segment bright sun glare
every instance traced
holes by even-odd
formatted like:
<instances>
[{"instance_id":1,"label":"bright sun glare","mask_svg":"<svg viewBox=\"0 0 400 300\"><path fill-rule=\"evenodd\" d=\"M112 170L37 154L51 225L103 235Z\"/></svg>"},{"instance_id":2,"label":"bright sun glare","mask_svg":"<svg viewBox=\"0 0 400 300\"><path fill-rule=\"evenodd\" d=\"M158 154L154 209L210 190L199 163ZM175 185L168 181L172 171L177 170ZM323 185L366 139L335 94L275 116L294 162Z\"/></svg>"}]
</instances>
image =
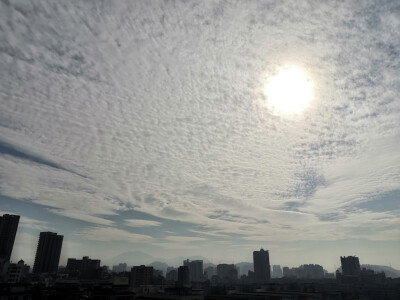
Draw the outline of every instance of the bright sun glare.
<instances>
[{"instance_id":1,"label":"bright sun glare","mask_svg":"<svg viewBox=\"0 0 400 300\"><path fill-rule=\"evenodd\" d=\"M306 72L299 68L292 66L288 67L285 67L274 76L269 79L265 87L265 93L268 99L268 107L278 114L289 115L300 114L308 105L312 97L313 84Z\"/></svg>"}]
</instances>

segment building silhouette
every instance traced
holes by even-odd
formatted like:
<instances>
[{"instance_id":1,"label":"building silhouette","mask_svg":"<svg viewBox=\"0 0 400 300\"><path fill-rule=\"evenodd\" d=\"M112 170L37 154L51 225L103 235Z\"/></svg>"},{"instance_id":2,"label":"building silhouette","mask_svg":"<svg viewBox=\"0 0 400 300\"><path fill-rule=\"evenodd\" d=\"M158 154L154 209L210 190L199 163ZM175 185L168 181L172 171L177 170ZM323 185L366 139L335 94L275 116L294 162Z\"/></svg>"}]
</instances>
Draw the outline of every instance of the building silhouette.
<instances>
[{"instance_id":1,"label":"building silhouette","mask_svg":"<svg viewBox=\"0 0 400 300\"><path fill-rule=\"evenodd\" d=\"M142 285L150 285L153 283L153 279L154 269L152 266L146 266L143 265L139 266L132 266L129 281L129 286L134 287L138 287Z\"/></svg>"},{"instance_id":2,"label":"building silhouette","mask_svg":"<svg viewBox=\"0 0 400 300\"><path fill-rule=\"evenodd\" d=\"M194 282L198 282L202 280L203 278L203 260L195 260L191 261L188 259L183 261L183 265L189 267L190 281Z\"/></svg>"},{"instance_id":3,"label":"building silhouette","mask_svg":"<svg viewBox=\"0 0 400 300\"><path fill-rule=\"evenodd\" d=\"M166 280L171 283L171 282L174 283L178 281L178 270L176 268L172 267L168 267L166 273Z\"/></svg>"},{"instance_id":4,"label":"building silhouette","mask_svg":"<svg viewBox=\"0 0 400 300\"><path fill-rule=\"evenodd\" d=\"M214 267L210 266L208 266L208 267L204 269L204 274L205 278L209 279L210 281L212 277L212 276L216 275L216 269Z\"/></svg>"},{"instance_id":5,"label":"building silhouette","mask_svg":"<svg viewBox=\"0 0 400 300\"><path fill-rule=\"evenodd\" d=\"M355 275L359 275L361 270L359 260L359 258L355 256L351 256L343 257L341 255L340 259L341 259L342 272L344 276L350 275L355 276Z\"/></svg>"},{"instance_id":6,"label":"building silhouette","mask_svg":"<svg viewBox=\"0 0 400 300\"><path fill-rule=\"evenodd\" d=\"M317 264L304 264L297 268L296 269L296 277L298 278L313 279L317 279L324 278L324 274L323 267Z\"/></svg>"},{"instance_id":7,"label":"building silhouette","mask_svg":"<svg viewBox=\"0 0 400 300\"><path fill-rule=\"evenodd\" d=\"M39 238L33 269L33 274L50 273L57 273L63 240L63 236L56 233L50 232L41 232Z\"/></svg>"},{"instance_id":8,"label":"building silhouette","mask_svg":"<svg viewBox=\"0 0 400 300\"><path fill-rule=\"evenodd\" d=\"M18 215L13 215L5 214L2 216L0 216L0 262L10 261L12 251L19 222L20 216Z\"/></svg>"},{"instance_id":9,"label":"building silhouette","mask_svg":"<svg viewBox=\"0 0 400 300\"><path fill-rule=\"evenodd\" d=\"M283 268L282 267L283 277L292 278L292 277L296 277L295 270L295 268L290 268L285 266Z\"/></svg>"},{"instance_id":10,"label":"building silhouette","mask_svg":"<svg viewBox=\"0 0 400 300\"><path fill-rule=\"evenodd\" d=\"M122 272L126 272L127 270L127 264L125 263L119 263L118 265L114 265L112 268L112 271L118 273Z\"/></svg>"},{"instance_id":11,"label":"building silhouette","mask_svg":"<svg viewBox=\"0 0 400 300\"><path fill-rule=\"evenodd\" d=\"M272 272L272 278L281 278L283 274L282 271L281 266L279 265L273 265Z\"/></svg>"},{"instance_id":12,"label":"building silhouette","mask_svg":"<svg viewBox=\"0 0 400 300\"><path fill-rule=\"evenodd\" d=\"M4 282L9 283L16 283L20 282L21 278L27 274L29 273L30 266L29 268L29 266L25 264L23 260L21 260L17 263L15 263L5 262L3 266L2 270L0 270L0 274L2 275L3 279Z\"/></svg>"},{"instance_id":13,"label":"building silhouette","mask_svg":"<svg viewBox=\"0 0 400 300\"><path fill-rule=\"evenodd\" d=\"M68 258L66 269L66 272L83 278L91 278L95 277L96 273L96 272L100 267L100 260L96 259L90 259L88 256L84 256L82 259Z\"/></svg>"},{"instance_id":14,"label":"building silhouette","mask_svg":"<svg viewBox=\"0 0 400 300\"><path fill-rule=\"evenodd\" d=\"M217 276L224 282L233 283L237 281L238 277L238 271L235 267L234 264L218 264L217 267Z\"/></svg>"},{"instance_id":15,"label":"building silhouette","mask_svg":"<svg viewBox=\"0 0 400 300\"><path fill-rule=\"evenodd\" d=\"M178 269L178 282L179 286L183 287L184 286L189 286L190 284L190 276L189 267L187 266L180 266Z\"/></svg>"},{"instance_id":16,"label":"building silhouette","mask_svg":"<svg viewBox=\"0 0 400 300\"><path fill-rule=\"evenodd\" d=\"M269 254L268 250L260 249L260 251L253 251L254 276L254 280L257 282L264 282L270 280L271 277L270 270Z\"/></svg>"},{"instance_id":17,"label":"building silhouette","mask_svg":"<svg viewBox=\"0 0 400 300\"><path fill-rule=\"evenodd\" d=\"M325 277L324 275L324 271L323 267L317 264L305 264L298 267L291 268L287 267L283 267L283 276L288 278L309 279L320 279Z\"/></svg>"}]
</instances>

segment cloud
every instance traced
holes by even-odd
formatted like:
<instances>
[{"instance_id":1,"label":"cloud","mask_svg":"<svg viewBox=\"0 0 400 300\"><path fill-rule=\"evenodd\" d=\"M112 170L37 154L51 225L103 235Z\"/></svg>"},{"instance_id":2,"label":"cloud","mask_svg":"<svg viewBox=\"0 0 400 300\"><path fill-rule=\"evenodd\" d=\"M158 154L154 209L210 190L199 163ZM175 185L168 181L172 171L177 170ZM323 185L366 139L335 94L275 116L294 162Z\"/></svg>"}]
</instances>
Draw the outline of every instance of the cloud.
<instances>
[{"instance_id":1,"label":"cloud","mask_svg":"<svg viewBox=\"0 0 400 300\"><path fill-rule=\"evenodd\" d=\"M172 250L189 250L198 249L198 247L197 245L189 244L185 244L173 242L169 243L165 242L157 242L152 245L154 245L160 247L163 249Z\"/></svg>"},{"instance_id":2,"label":"cloud","mask_svg":"<svg viewBox=\"0 0 400 300\"><path fill-rule=\"evenodd\" d=\"M162 225L162 223L155 221L148 220L134 219L126 219L125 221L126 225L130 226L131 227L145 227L158 226Z\"/></svg>"},{"instance_id":3,"label":"cloud","mask_svg":"<svg viewBox=\"0 0 400 300\"><path fill-rule=\"evenodd\" d=\"M19 227L23 227L27 229L33 229L43 231L48 229L49 227L48 222L35 219L29 218L25 216L19 214L21 213L16 213L5 211L0 211L0 215L6 214L10 214L14 215L15 214L20 215L19 226Z\"/></svg>"},{"instance_id":4,"label":"cloud","mask_svg":"<svg viewBox=\"0 0 400 300\"><path fill-rule=\"evenodd\" d=\"M111 221L97 216L99 215L111 215L115 214L114 210L123 210L124 208L120 202L106 199L90 181L70 173L59 172L55 169L44 166L39 167L34 164L26 164L25 162L15 159L0 158L4 172L2 175L2 194L12 196L18 199L24 199L24 201L30 201L47 207L49 211L61 215L89 222L104 224L111 224Z\"/></svg>"},{"instance_id":5,"label":"cloud","mask_svg":"<svg viewBox=\"0 0 400 300\"><path fill-rule=\"evenodd\" d=\"M219 237L226 237L229 235L219 233L218 231L209 231L193 230L189 230L189 231L194 233L197 234L208 236Z\"/></svg>"},{"instance_id":6,"label":"cloud","mask_svg":"<svg viewBox=\"0 0 400 300\"><path fill-rule=\"evenodd\" d=\"M112 225L115 223L107 219L98 217L91 214L87 212L85 213L78 210L68 209L49 209L47 210L55 214L70 218L92 223L103 225Z\"/></svg>"},{"instance_id":7,"label":"cloud","mask_svg":"<svg viewBox=\"0 0 400 300\"><path fill-rule=\"evenodd\" d=\"M191 242L204 241L205 239L205 238L189 236L168 236L164 238L167 240L177 242Z\"/></svg>"},{"instance_id":8,"label":"cloud","mask_svg":"<svg viewBox=\"0 0 400 300\"><path fill-rule=\"evenodd\" d=\"M47 159L41 158L40 155L29 153L26 151L19 149L18 148L3 141L0 141L0 153L13 156L22 159L30 161L34 163L46 165L46 166L73 173L75 173L58 164ZM82 175L77 174L77 175L82 176Z\"/></svg>"},{"instance_id":9,"label":"cloud","mask_svg":"<svg viewBox=\"0 0 400 300\"><path fill-rule=\"evenodd\" d=\"M400 146L400 140L399 136L371 139L365 152L358 155L358 157L337 159L334 164L327 165L324 171L325 177L325 185L320 187L316 192L313 199L310 200L304 208L312 210L319 213L330 212L334 207L336 212L350 210L355 204L369 201L373 196L395 190L400 188L400 164L399 166L400 156L398 149Z\"/></svg>"},{"instance_id":10,"label":"cloud","mask_svg":"<svg viewBox=\"0 0 400 300\"><path fill-rule=\"evenodd\" d=\"M110 227L91 227L83 229L78 235L85 239L96 241L107 241L105 242L114 241L126 241L132 243L149 242L153 241L151 236L133 233L121 229Z\"/></svg>"},{"instance_id":11,"label":"cloud","mask_svg":"<svg viewBox=\"0 0 400 300\"><path fill-rule=\"evenodd\" d=\"M18 260L23 259L26 263L31 264L31 267L33 267L34 257L35 259L36 248L38 240L38 235L34 235L20 230L18 230L15 240L12 253L11 260L15 262L20 261Z\"/></svg>"}]
</instances>

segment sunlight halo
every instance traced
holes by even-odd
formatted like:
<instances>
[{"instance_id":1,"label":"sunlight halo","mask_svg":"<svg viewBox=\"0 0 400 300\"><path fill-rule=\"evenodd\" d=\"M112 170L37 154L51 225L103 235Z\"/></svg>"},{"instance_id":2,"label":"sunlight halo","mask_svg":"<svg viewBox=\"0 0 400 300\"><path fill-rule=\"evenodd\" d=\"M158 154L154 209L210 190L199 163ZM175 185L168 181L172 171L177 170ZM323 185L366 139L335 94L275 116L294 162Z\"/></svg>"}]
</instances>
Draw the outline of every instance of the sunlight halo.
<instances>
[{"instance_id":1,"label":"sunlight halo","mask_svg":"<svg viewBox=\"0 0 400 300\"><path fill-rule=\"evenodd\" d=\"M264 92L267 97L267 102L268 108L272 110L275 114L282 115L292 115L301 114L307 107L312 99L313 83L311 79L305 71L300 68L293 66L285 66L276 74L268 79L264 89Z\"/></svg>"}]
</instances>

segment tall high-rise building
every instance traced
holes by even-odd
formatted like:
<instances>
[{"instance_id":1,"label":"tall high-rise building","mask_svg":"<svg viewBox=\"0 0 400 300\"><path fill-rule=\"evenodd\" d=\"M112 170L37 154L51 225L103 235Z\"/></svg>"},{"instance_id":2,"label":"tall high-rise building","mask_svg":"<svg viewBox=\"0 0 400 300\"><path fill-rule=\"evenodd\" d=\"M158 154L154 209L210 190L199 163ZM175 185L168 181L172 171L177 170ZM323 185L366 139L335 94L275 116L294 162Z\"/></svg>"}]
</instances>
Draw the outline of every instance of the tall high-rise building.
<instances>
[{"instance_id":1,"label":"tall high-rise building","mask_svg":"<svg viewBox=\"0 0 400 300\"><path fill-rule=\"evenodd\" d=\"M39 238L33 269L33 274L50 273L55 273L58 271L58 267L61 251L63 239L63 236L56 233L48 232L41 232Z\"/></svg>"},{"instance_id":2,"label":"tall high-rise building","mask_svg":"<svg viewBox=\"0 0 400 300\"><path fill-rule=\"evenodd\" d=\"M203 260L194 260L190 261L189 259L183 261L183 265L189 267L190 281L195 282L201 281L203 278Z\"/></svg>"},{"instance_id":3,"label":"tall high-rise building","mask_svg":"<svg viewBox=\"0 0 400 300\"><path fill-rule=\"evenodd\" d=\"M15 215L4 214L3 216L0 216L0 263L6 261L10 260L13 247L18 226L20 217L21 216Z\"/></svg>"},{"instance_id":4,"label":"tall high-rise building","mask_svg":"<svg viewBox=\"0 0 400 300\"><path fill-rule=\"evenodd\" d=\"M269 254L268 250L260 249L260 251L254 251L253 254L254 274L254 278L256 282L264 282L268 280L270 280L271 276L270 273L270 269Z\"/></svg>"},{"instance_id":5,"label":"tall high-rise building","mask_svg":"<svg viewBox=\"0 0 400 300\"><path fill-rule=\"evenodd\" d=\"M343 275L356 275L360 274L361 270L359 261L358 257L354 256L342 257L341 255L341 263Z\"/></svg>"}]
</instances>

